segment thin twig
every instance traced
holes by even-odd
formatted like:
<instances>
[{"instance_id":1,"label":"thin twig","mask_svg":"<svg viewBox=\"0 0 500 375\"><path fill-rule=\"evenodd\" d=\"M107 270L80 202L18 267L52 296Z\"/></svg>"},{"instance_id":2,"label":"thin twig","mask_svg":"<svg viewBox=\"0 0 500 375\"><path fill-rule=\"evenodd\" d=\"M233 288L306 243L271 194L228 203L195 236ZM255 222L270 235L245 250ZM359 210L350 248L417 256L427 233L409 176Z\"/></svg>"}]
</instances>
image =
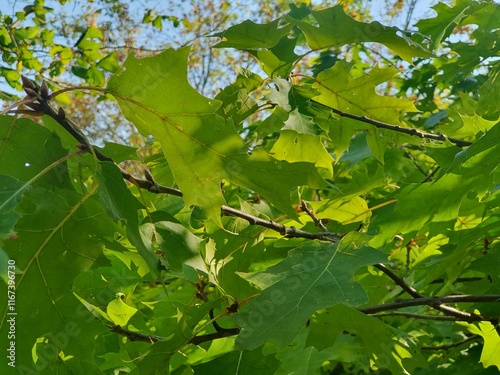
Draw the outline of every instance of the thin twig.
<instances>
[{"instance_id":1,"label":"thin twig","mask_svg":"<svg viewBox=\"0 0 500 375\"><path fill-rule=\"evenodd\" d=\"M447 350L454 347L460 346L471 341L474 341L481 338L481 336L476 334L475 334L462 340L452 343L443 345L435 346L422 346L421 349L424 350Z\"/></svg>"},{"instance_id":2,"label":"thin twig","mask_svg":"<svg viewBox=\"0 0 500 375\"><path fill-rule=\"evenodd\" d=\"M415 298L421 300L428 298L409 285L400 277L393 272L384 265L380 263L373 266L377 268L383 272L388 276L398 285L406 292L411 296ZM430 303L426 303L431 307L448 315L465 321L470 321L474 320L476 315L466 312L461 311L452 307L447 306L440 302L434 299Z\"/></svg>"},{"instance_id":3,"label":"thin twig","mask_svg":"<svg viewBox=\"0 0 500 375\"><path fill-rule=\"evenodd\" d=\"M400 299L390 303L362 308L358 309L358 311L368 314L373 314L384 311L396 310L407 307L422 306L427 305L431 307L445 303L454 303L477 302L500 302L500 295L452 295L450 296L432 297L409 299ZM475 321L490 321L492 317L485 317L474 314L470 314L470 316L464 317L464 321L470 322Z\"/></svg>"},{"instance_id":4,"label":"thin twig","mask_svg":"<svg viewBox=\"0 0 500 375\"><path fill-rule=\"evenodd\" d=\"M374 265L374 267L380 270L388 276L399 286L411 296L415 298L424 298L426 297L409 285L400 277L384 265L380 263Z\"/></svg>"},{"instance_id":5,"label":"thin twig","mask_svg":"<svg viewBox=\"0 0 500 375\"><path fill-rule=\"evenodd\" d=\"M341 237L341 234L326 231L326 232L311 233L296 228L292 226L288 227L282 224L270 220L266 220L252 215L225 205L222 205L221 210L223 215L239 217L247 221L252 225L258 225L275 231L288 238L300 238L313 239L334 242L338 241Z\"/></svg>"},{"instance_id":6,"label":"thin twig","mask_svg":"<svg viewBox=\"0 0 500 375\"><path fill-rule=\"evenodd\" d=\"M38 113L46 114L55 120L79 142L81 150L86 151L94 155L99 160L114 163L113 159L105 155L97 149L92 146L85 136L71 120L66 117L65 112L61 109L57 111L53 109L49 102L55 93L51 94L42 95L37 88L33 89L34 85L30 80L31 84L26 82L29 86L27 92L28 96L16 104L18 105L25 104ZM139 179L133 176L128 172L118 166L122 174L123 178L140 188L145 189L153 193L163 193L178 196L182 196L182 192L177 189L160 185L151 179ZM65 92L64 88L58 92Z\"/></svg>"},{"instance_id":7,"label":"thin twig","mask_svg":"<svg viewBox=\"0 0 500 375\"><path fill-rule=\"evenodd\" d=\"M439 171L440 167L438 164L425 178L422 182L423 183L430 181L438 171Z\"/></svg>"},{"instance_id":8,"label":"thin twig","mask_svg":"<svg viewBox=\"0 0 500 375\"><path fill-rule=\"evenodd\" d=\"M166 338L161 336L144 334L142 333L130 331L118 325L110 327L111 331L126 337L131 341L137 341L150 343L152 344L157 342L166 340ZM214 333L196 336L191 339L187 342L196 345L198 345L204 342L210 341L221 338L233 336L239 334L240 330L239 328L235 328L225 329L221 328L220 330Z\"/></svg>"},{"instance_id":9,"label":"thin twig","mask_svg":"<svg viewBox=\"0 0 500 375\"><path fill-rule=\"evenodd\" d=\"M313 210L312 210L307 207L307 203L303 200L301 200L301 207L300 205L301 210L307 213L311 218L317 227L319 227L322 231L327 232L329 231L323 223L322 220L317 217Z\"/></svg>"},{"instance_id":10,"label":"thin twig","mask_svg":"<svg viewBox=\"0 0 500 375\"><path fill-rule=\"evenodd\" d=\"M430 139L440 141L445 141L447 140L454 144L458 147L466 147L471 145L473 143L466 141L449 137L448 138L445 134L439 133L440 134L426 133L418 130L414 128L408 128L371 119L365 116L360 116L348 113L326 105L317 101L311 100L314 103L329 109L334 113L342 117L350 118L351 119L369 124L382 129L386 129L422 138Z\"/></svg>"},{"instance_id":11,"label":"thin twig","mask_svg":"<svg viewBox=\"0 0 500 375\"><path fill-rule=\"evenodd\" d=\"M451 316L437 316L433 315L421 314L407 312L393 311L393 312L370 314L369 315L373 317L384 317L399 316L407 318L411 318L428 320L443 321L464 321L460 318Z\"/></svg>"},{"instance_id":12,"label":"thin twig","mask_svg":"<svg viewBox=\"0 0 500 375\"><path fill-rule=\"evenodd\" d=\"M406 157L411 160L418 170L427 178L428 174L428 172L423 169L412 154L408 151L404 145L401 145L400 147L403 151Z\"/></svg>"}]
</instances>

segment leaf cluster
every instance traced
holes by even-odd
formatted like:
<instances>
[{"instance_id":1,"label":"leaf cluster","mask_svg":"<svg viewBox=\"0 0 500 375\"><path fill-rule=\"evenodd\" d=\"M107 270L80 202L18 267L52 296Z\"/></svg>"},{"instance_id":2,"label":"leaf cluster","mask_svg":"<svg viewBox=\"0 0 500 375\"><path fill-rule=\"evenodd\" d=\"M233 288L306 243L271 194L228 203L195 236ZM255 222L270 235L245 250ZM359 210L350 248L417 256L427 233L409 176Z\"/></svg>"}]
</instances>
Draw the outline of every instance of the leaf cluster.
<instances>
[{"instance_id":1,"label":"leaf cluster","mask_svg":"<svg viewBox=\"0 0 500 375\"><path fill-rule=\"evenodd\" d=\"M286 15L266 23L244 21L212 36L220 49L236 49L253 57L260 69L239 69L236 79L212 97L203 96L188 81L190 46L167 50L145 59L130 54L122 64L113 61L110 79L102 75L89 92L116 102L125 118L151 143L149 156L140 155L134 147L108 142L96 148L78 127L78 115L57 107L53 100L72 88L51 92L46 83L22 79L26 96L3 111L0 121L0 260L15 267L15 272L1 271L0 295L7 296L15 284L15 297L0 305L0 349L8 350L9 319L15 312L16 373L164 374L259 373L279 374L382 373L440 374L449 372L490 373L498 370L500 278L497 267L499 259L499 171L498 50L496 41L499 6L489 1L460 1L454 6L436 5L436 17L419 21L414 33L376 22L362 22L347 15L342 5L319 9L296 3ZM77 45L90 61L97 61L102 30L88 28ZM126 169L131 160L141 163L141 170ZM147 21L159 28L160 21L150 12ZM376 55L382 58L379 65L369 65Z\"/></svg>"}]
</instances>

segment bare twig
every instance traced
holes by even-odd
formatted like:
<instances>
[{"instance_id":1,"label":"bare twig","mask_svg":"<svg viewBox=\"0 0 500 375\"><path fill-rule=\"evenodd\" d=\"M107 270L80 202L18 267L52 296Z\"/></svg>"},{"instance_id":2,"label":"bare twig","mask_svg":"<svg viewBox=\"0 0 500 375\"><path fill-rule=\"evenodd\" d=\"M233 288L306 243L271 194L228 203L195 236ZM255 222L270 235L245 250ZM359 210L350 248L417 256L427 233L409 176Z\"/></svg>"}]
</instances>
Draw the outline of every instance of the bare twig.
<instances>
[{"instance_id":1,"label":"bare twig","mask_svg":"<svg viewBox=\"0 0 500 375\"><path fill-rule=\"evenodd\" d=\"M301 210L307 213L311 218L317 227L319 227L322 231L327 232L329 231L323 223L322 220L317 217L313 210L312 210L307 207L307 203L303 200L301 200Z\"/></svg>"},{"instance_id":2,"label":"bare twig","mask_svg":"<svg viewBox=\"0 0 500 375\"><path fill-rule=\"evenodd\" d=\"M385 304L372 306L358 309L358 311L368 314L373 314L384 311L396 310L407 307L422 306L426 305L432 307L446 303L484 302L500 302L500 295L450 295L452 296L431 297L408 299L399 299L393 302ZM475 321L491 321L492 317L485 317L474 314L468 314L464 317L464 321L470 322Z\"/></svg>"},{"instance_id":3,"label":"bare twig","mask_svg":"<svg viewBox=\"0 0 500 375\"><path fill-rule=\"evenodd\" d=\"M435 346L422 346L421 349L424 350L447 350L454 347L460 346L471 341L474 341L481 338L481 336L476 334L475 334L462 340L452 343L443 345Z\"/></svg>"},{"instance_id":4,"label":"bare twig","mask_svg":"<svg viewBox=\"0 0 500 375\"><path fill-rule=\"evenodd\" d=\"M126 337L131 341L136 341L147 342L152 344L157 342L166 340L166 338L161 336L151 335L130 331L118 325L110 327L111 331ZM235 328L225 329L221 328L220 330L214 333L196 336L191 339L187 342L196 345L198 345L204 342L226 337L228 337L236 335L240 332L240 328Z\"/></svg>"},{"instance_id":5,"label":"bare twig","mask_svg":"<svg viewBox=\"0 0 500 375\"><path fill-rule=\"evenodd\" d=\"M415 166L424 176L428 177L429 173L423 169L421 165L420 165L412 154L408 151L404 145L401 145L400 147L403 151L406 157L412 161Z\"/></svg>"},{"instance_id":6,"label":"bare twig","mask_svg":"<svg viewBox=\"0 0 500 375\"><path fill-rule=\"evenodd\" d=\"M425 320L446 321L462 321L462 319L457 317L449 316L442 316L422 314L396 311L392 311L392 312L372 314L368 314L373 317L382 317L399 316L407 318L421 319Z\"/></svg>"},{"instance_id":7,"label":"bare twig","mask_svg":"<svg viewBox=\"0 0 500 375\"><path fill-rule=\"evenodd\" d=\"M23 83L28 96L15 104L18 105L25 104L36 111L38 113L42 113L49 116L55 120L79 142L81 150L86 151L94 155L99 160L114 163L113 159L108 157L92 146L85 136L71 120L66 117L64 110L61 107L57 112L52 108L48 101L52 98L54 94L49 94L45 84L42 83L40 90L28 79L24 76ZM177 189L160 185L151 179L139 179L133 176L128 172L118 166L122 174L123 178L140 188L145 189L153 193L163 193L178 196L182 196L182 192ZM8 109L14 108L11 105ZM61 92L65 92L64 88Z\"/></svg>"},{"instance_id":8,"label":"bare twig","mask_svg":"<svg viewBox=\"0 0 500 375\"><path fill-rule=\"evenodd\" d=\"M432 140L443 141L447 140L454 144L458 147L466 147L471 145L473 143L466 141L449 137L442 133L438 134L428 133L420 131L414 128L408 128L371 119L365 116L360 116L348 113L326 105L313 100L310 100L314 103L322 106L327 108L337 115L372 125L378 128L385 129L402 133L421 138L432 139Z\"/></svg>"},{"instance_id":9,"label":"bare twig","mask_svg":"<svg viewBox=\"0 0 500 375\"><path fill-rule=\"evenodd\" d=\"M258 225L275 231L288 238L300 238L313 239L334 242L338 241L341 237L341 234L330 232L322 232L314 233L303 231L292 226L288 227L282 224L270 220L266 220L233 208L225 205L220 208L223 215L229 215L241 218L247 221L252 225Z\"/></svg>"},{"instance_id":10,"label":"bare twig","mask_svg":"<svg viewBox=\"0 0 500 375\"><path fill-rule=\"evenodd\" d=\"M464 321L473 321L477 315L461 311L452 307L447 306L438 300L435 299L440 297L434 297L436 298L431 298L429 303L424 303L431 307L446 314L446 315L454 317ZM415 289L409 285L400 277L393 272L384 265L380 263L373 266L384 272L388 276L398 285L406 292L417 300L429 300L429 299Z\"/></svg>"},{"instance_id":11,"label":"bare twig","mask_svg":"<svg viewBox=\"0 0 500 375\"><path fill-rule=\"evenodd\" d=\"M430 181L438 171L439 171L440 167L438 164L425 178L422 182L423 183Z\"/></svg>"},{"instance_id":12,"label":"bare twig","mask_svg":"<svg viewBox=\"0 0 500 375\"><path fill-rule=\"evenodd\" d=\"M384 265L380 263L374 265L374 267L379 269L380 270L388 276L399 286L411 296L415 298L424 298L425 296L420 293L415 289L409 285L400 277Z\"/></svg>"}]
</instances>

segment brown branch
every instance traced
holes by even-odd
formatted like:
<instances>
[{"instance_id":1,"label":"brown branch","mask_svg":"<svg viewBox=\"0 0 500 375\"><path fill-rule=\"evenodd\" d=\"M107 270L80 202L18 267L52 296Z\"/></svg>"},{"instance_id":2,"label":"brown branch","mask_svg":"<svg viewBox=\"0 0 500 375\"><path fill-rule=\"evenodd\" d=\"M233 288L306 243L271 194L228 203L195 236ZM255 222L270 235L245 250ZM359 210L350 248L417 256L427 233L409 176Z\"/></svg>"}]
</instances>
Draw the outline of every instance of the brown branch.
<instances>
[{"instance_id":1,"label":"brown branch","mask_svg":"<svg viewBox=\"0 0 500 375\"><path fill-rule=\"evenodd\" d=\"M164 341L167 339L161 336L151 335L130 331L118 325L115 325L109 328L111 331L126 337L131 341L135 341L146 342L153 344L159 341ZM227 329L219 327L220 328L217 332L193 337L187 342L192 344L197 345L207 341L211 341L216 339L233 336L239 334L240 330L239 328L231 328Z\"/></svg>"},{"instance_id":2,"label":"brown branch","mask_svg":"<svg viewBox=\"0 0 500 375\"><path fill-rule=\"evenodd\" d=\"M222 214L228 216L235 216L243 219L247 221L252 225L258 225L275 231L288 238L302 238L320 240L334 242L338 241L341 237L341 234L330 232L322 232L314 233L303 231L292 226L288 227L282 224L270 220L266 220L241 211L225 205L222 205L221 210Z\"/></svg>"},{"instance_id":3,"label":"brown branch","mask_svg":"<svg viewBox=\"0 0 500 375\"><path fill-rule=\"evenodd\" d=\"M149 335L141 333L135 332L130 331L118 325L115 325L110 327L111 331L126 337L131 341L139 341L143 342L154 343L165 339L164 337L153 335Z\"/></svg>"},{"instance_id":4,"label":"brown branch","mask_svg":"<svg viewBox=\"0 0 500 375\"><path fill-rule=\"evenodd\" d=\"M415 166L424 176L428 177L429 173L423 169L423 168L418 162L412 154L408 151L404 145L401 145L400 148L404 153L407 158L412 161L412 162Z\"/></svg>"},{"instance_id":5,"label":"brown branch","mask_svg":"<svg viewBox=\"0 0 500 375\"><path fill-rule=\"evenodd\" d=\"M53 97L47 91L43 83L40 90L30 81L24 76L23 81L27 95L29 96L17 103L16 105L25 104L38 113L42 113L52 118L57 122L79 142L81 149L94 155L98 160L110 162L116 164L113 159L105 155L97 149L92 146L85 136L71 120L66 117L64 110L61 108L56 112L48 102ZM153 193L163 193L178 196L182 196L182 192L177 189L160 185L152 179L139 179L133 176L128 172L118 166L122 174L123 178L142 189L148 190Z\"/></svg>"},{"instance_id":6,"label":"brown branch","mask_svg":"<svg viewBox=\"0 0 500 375\"><path fill-rule=\"evenodd\" d=\"M337 115L372 125L378 128L385 129L402 133L421 138L432 139L432 140L443 141L447 140L454 144L458 147L465 147L469 146L473 143L462 140L449 137L442 133L436 134L423 132L418 130L414 128L408 128L371 119L365 116L360 116L348 113L331 107L313 100L310 100L314 103L322 106L327 108Z\"/></svg>"},{"instance_id":7,"label":"brown branch","mask_svg":"<svg viewBox=\"0 0 500 375\"><path fill-rule=\"evenodd\" d=\"M300 206L301 210L307 213L311 218L317 227L319 227L322 231L327 232L328 232L327 227L323 224L322 220L317 217L313 210L312 210L307 207L307 203L303 200L301 200L301 204Z\"/></svg>"},{"instance_id":8,"label":"brown branch","mask_svg":"<svg viewBox=\"0 0 500 375\"><path fill-rule=\"evenodd\" d=\"M399 286L411 296L415 298L424 298L425 296L420 293L415 289L409 285L400 277L393 272L384 265L380 263L374 265L374 267L380 270L388 276Z\"/></svg>"},{"instance_id":9,"label":"brown branch","mask_svg":"<svg viewBox=\"0 0 500 375\"><path fill-rule=\"evenodd\" d=\"M452 343L444 345L434 346L422 346L421 349L424 350L447 350L454 347L460 346L468 342L477 340L478 339L482 336L475 334L462 340Z\"/></svg>"},{"instance_id":10,"label":"brown branch","mask_svg":"<svg viewBox=\"0 0 500 375\"><path fill-rule=\"evenodd\" d=\"M426 299L426 297L415 289L406 283L403 278L400 277L393 272L384 265L380 263L373 266L384 272L388 276L407 293L416 299ZM477 315L461 311L452 307L447 306L438 301L436 303L435 299L434 302L428 303L429 306L448 315L459 319L465 321L473 321Z\"/></svg>"},{"instance_id":11,"label":"brown branch","mask_svg":"<svg viewBox=\"0 0 500 375\"><path fill-rule=\"evenodd\" d=\"M422 306L426 305L432 307L446 303L484 302L500 302L500 295L450 295L452 296L431 297L408 299L399 299L393 302L385 304L372 306L358 309L358 311L368 314L374 314L380 312L400 309L407 307ZM479 321L491 321L492 317L484 317L479 315L464 313L463 320L468 322Z\"/></svg>"},{"instance_id":12,"label":"brown branch","mask_svg":"<svg viewBox=\"0 0 500 375\"><path fill-rule=\"evenodd\" d=\"M210 341L221 338L233 336L239 334L240 330L239 328L233 328L229 329L224 329L223 331L219 331L214 333L196 336L192 338L189 342L190 343L196 345L198 345L204 342Z\"/></svg>"},{"instance_id":13,"label":"brown branch","mask_svg":"<svg viewBox=\"0 0 500 375\"><path fill-rule=\"evenodd\" d=\"M373 317L380 317L399 316L409 318L429 320L442 321L464 321L460 318L451 316L439 316L422 314L406 312L393 311L393 312L384 313L368 314Z\"/></svg>"}]
</instances>

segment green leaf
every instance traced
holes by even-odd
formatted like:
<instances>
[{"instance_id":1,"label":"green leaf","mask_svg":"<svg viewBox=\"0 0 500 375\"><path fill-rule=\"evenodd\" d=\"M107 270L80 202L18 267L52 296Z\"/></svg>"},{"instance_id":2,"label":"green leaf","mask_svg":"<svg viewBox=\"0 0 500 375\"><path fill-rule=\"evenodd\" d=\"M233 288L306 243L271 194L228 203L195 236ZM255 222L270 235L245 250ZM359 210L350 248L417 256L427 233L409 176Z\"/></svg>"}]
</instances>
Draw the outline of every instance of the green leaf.
<instances>
[{"instance_id":1,"label":"green leaf","mask_svg":"<svg viewBox=\"0 0 500 375\"><path fill-rule=\"evenodd\" d=\"M484 345L482 350L480 362L485 366L483 367L496 366L499 371L500 369L500 359L498 355L500 348L500 337L497 329L488 321L478 323L479 326L469 325L469 329L472 333L477 334L482 336L484 340Z\"/></svg>"},{"instance_id":2,"label":"green leaf","mask_svg":"<svg viewBox=\"0 0 500 375\"><path fill-rule=\"evenodd\" d=\"M119 68L119 61L118 56L116 52L112 52L97 63L97 66L107 71L112 73L116 72Z\"/></svg>"},{"instance_id":3,"label":"green leaf","mask_svg":"<svg viewBox=\"0 0 500 375\"><path fill-rule=\"evenodd\" d=\"M333 166L334 160L332 156L328 153L323 144L320 137L307 134L300 134L291 130L283 130L280 134L279 140L275 143L270 152L277 160L286 160L290 162L303 162L314 163L316 167L320 167L326 169L329 173L329 178L333 178Z\"/></svg>"},{"instance_id":4,"label":"green leaf","mask_svg":"<svg viewBox=\"0 0 500 375\"><path fill-rule=\"evenodd\" d=\"M250 20L246 20L240 24L233 26L222 32L212 35L224 39L214 47L223 48L231 47L234 48L248 50L270 48L275 46L279 43L281 39L288 35L292 26L288 25L281 27L279 26L280 20L276 20L266 24L257 24Z\"/></svg>"},{"instance_id":5,"label":"green leaf","mask_svg":"<svg viewBox=\"0 0 500 375\"><path fill-rule=\"evenodd\" d=\"M431 220L435 222L444 222L456 219L462 200L471 192L480 197L484 196L486 189L491 188L495 182L500 181L498 175L494 172L500 162L500 154L498 140L500 136L500 125L496 125L470 147L461 151L455 155L453 163L444 174L436 181L432 183L410 184L388 197L396 199L397 203L386 206L376 211L370 224L370 228L379 233L371 242L373 246L380 245L384 242L390 240L397 233L408 233L419 229L425 224Z\"/></svg>"},{"instance_id":6,"label":"green leaf","mask_svg":"<svg viewBox=\"0 0 500 375\"><path fill-rule=\"evenodd\" d=\"M253 375L257 373L263 375L267 374L271 375L275 373L280 364L280 363L272 354L264 355L261 347L250 351L235 351L228 353L209 362L194 366L193 365L194 374L214 374L229 375L234 374L249 375Z\"/></svg>"},{"instance_id":7,"label":"green leaf","mask_svg":"<svg viewBox=\"0 0 500 375\"><path fill-rule=\"evenodd\" d=\"M405 60L411 63L413 57L430 57L433 55L422 46L414 41L407 35L408 33L395 27L384 26L378 22L367 23L356 21L344 13L342 4L331 8L327 8L319 11L310 11L317 22L318 26L314 25L288 17L286 19L294 25L298 26L305 36L308 44L313 50L335 47L340 47L347 44L366 42L378 42L383 44Z\"/></svg>"},{"instance_id":8,"label":"green leaf","mask_svg":"<svg viewBox=\"0 0 500 375\"><path fill-rule=\"evenodd\" d=\"M369 358L377 367L388 369L394 374L408 374L418 366L423 366L422 359L416 347L410 348L403 340L399 341L394 338L395 334L391 328L378 319L368 316L344 305L340 304L316 315L312 318L306 345L313 345L320 350L330 347L343 335L349 335L361 339L364 344L364 351Z\"/></svg>"},{"instance_id":9,"label":"green leaf","mask_svg":"<svg viewBox=\"0 0 500 375\"><path fill-rule=\"evenodd\" d=\"M376 86L392 78L397 71L391 68L383 69L375 67L367 74L357 78L353 78L350 73L353 64L341 60L331 68L319 73L313 87L321 94L312 98L318 102L332 108L356 115L396 125L405 126L401 121L402 114L409 112L418 112L412 101L392 97L379 95L374 92ZM345 142L351 139L354 134L363 129L370 130L371 137L367 139L373 154L382 162L385 150L389 143L399 139L400 133L394 132L390 133L361 122L342 118L337 122L333 122L332 139L340 138L343 140L339 152L345 150Z\"/></svg>"},{"instance_id":10,"label":"green leaf","mask_svg":"<svg viewBox=\"0 0 500 375\"><path fill-rule=\"evenodd\" d=\"M104 141L104 147L100 148L101 147L95 147L98 149L105 155L111 158L116 163L120 163L127 160L140 160L137 154L137 148L125 145L112 142Z\"/></svg>"},{"instance_id":11,"label":"green leaf","mask_svg":"<svg viewBox=\"0 0 500 375\"><path fill-rule=\"evenodd\" d=\"M128 239L137 249L148 265L152 273L155 274L159 272L159 261L150 242L141 231L139 225L138 210L143 207L126 186L121 173L115 164L108 162L100 162L100 166L97 176L99 183L99 196L102 203L105 208L114 220L126 220Z\"/></svg>"},{"instance_id":12,"label":"green leaf","mask_svg":"<svg viewBox=\"0 0 500 375\"><path fill-rule=\"evenodd\" d=\"M295 50L297 39L292 39L284 36L276 45L268 49L260 49L256 51L248 51L256 57L263 71L267 73L271 78L280 77L284 78L288 77L294 66L294 63L301 57L295 53Z\"/></svg>"},{"instance_id":13,"label":"green leaf","mask_svg":"<svg viewBox=\"0 0 500 375\"><path fill-rule=\"evenodd\" d=\"M436 51L443 39L447 38L458 25L461 20L467 15L467 9L471 7L472 3L467 0L460 0L452 7L450 7L444 3L438 3L432 7L437 14L437 16L433 18L420 20L416 25L420 32L431 37L432 43L432 50Z\"/></svg>"},{"instance_id":14,"label":"green leaf","mask_svg":"<svg viewBox=\"0 0 500 375\"><path fill-rule=\"evenodd\" d=\"M341 200L337 201L331 200L326 203L322 202L307 202L314 210L318 218L334 220L344 225L355 222L363 222L367 220L371 217L371 212L368 207L366 201L360 197L355 197L348 201Z\"/></svg>"},{"instance_id":15,"label":"green leaf","mask_svg":"<svg viewBox=\"0 0 500 375\"><path fill-rule=\"evenodd\" d=\"M18 119L8 116L0 116L0 138L2 142L0 145L0 174L7 175L26 183L36 176L55 161L67 155L67 151L62 148L59 139L52 133L44 127L37 123L29 119ZM38 177L38 183L47 186L52 186L55 182L62 188L69 186L69 182L67 169L64 164L61 164L49 170L44 174Z\"/></svg>"},{"instance_id":16,"label":"green leaf","mask_svg":"<svg viewBox=\"0 0 500 375\"><path fill-rule=\"evenodd\" d=\"M285 125L283 129L293 130L299 134L303 134L316 135L318 132L312 117L301 114L298 109L294 109L289 115L288 119L285 121Z\"/></svg>"},{"instance_id":17,"label":"green leaf","mask_svg":"<svg viewBox=\"0 0 500 375\"><path fill-rule=\"evenodd\" d=\"M4 68L0 68L1 75L7 82L10 86L17 89L21 89L19 82L21 75L17 70Z\"/></svg>"},{"instance_id":18,"label":"green leaf","mask_svg":"<svg viewBox=\"0 0 500 375\"><path fill-rule=\"evenodd\" d=\"M106 311L108 316L116 326L117 325L124 327L127 326L128 322L132 317L138 310L128 305L120 298L116 298L108 304Z\"/></svg>"},{"instance_id":19,"label":"green leaf","mask_svg":"<svg viewBox=\"0 0 500 375\"><path fill-rule=\"evenodd\" d=\"M359 284L351 280L355 271L364 266L385 261L387 257L382 253L365 245L367 238L361 234L352 233L344 237L340 245L308 244L290 251L288 257L282 262L264 271L240 275L248 281L262 288L262 293L237 315L236 320L242 331L235 342L242 348L250 350L269 340L282 348L291 342L315 311L341 303L356 306L367 302L367 295Z\"/></svg>"},{"instance_id":20,"label":"green leaf","mask_svg":"<svg viewBox=\"0 0 500 375\"><path fill-rule=\"evenodd\" d=\"M278 352L276 356L281 362L281 366L275 375L301 374L308 375L313 375L317 374L319 369L328 361L334 360L336 356L346 360L346 356L342 358L342 354L338 353L335 349L331 350L324 350L320 351L313 346L303 347L308 333L308 329L304 328L295 339L293 343L289 345L284 349Z\"/></svg>"},{"instance_id":21,"label":"green leaf","mask_svg":"<svg viewBox=\"0 0 500 375\"><path fill-rule=\"evenodd\" d=\"M355 115L364 116L377 120L393 124L401 124L401 115L410 112L418 112L412 101L397 98L389 96L382 96L375 93L375 87L393 78L397 71L392 68L387 68L383 69L376 66L365 75L355 78L352 77L350 73L353 64L344 61L340 61L331 68L319 73L313 87L321 94L312 98L316 101L329 107L335 108Z\"/></svg>"},{"instance_id":22,"label":"green leaf","mask_svg":"<svg viewBox=\"0 0 500 375\"><path fill-rule=\"evenodd\" d=\"M8 176L0 175L0 239L5 238L13 234L13 230L15 225L21 216L15 209L18 205L22 195L30 186L18 180Z\"/></svg>"},{"instance_id":23,"label":"green leaf","mask_svg":"<svg viewBox=\"0 0 500 375\"><path fill-rule=\"evenodd\" d=\"M220 92L217 94L216 99L222 101L222 105L219 112L223 116L232 118L235 124L239 124L251 115L258 109L258 105L254 99L250 95L250 93L262 85L262 78L256 74L245 70L239 73L234 83L226 87Z\"/></svg>"},{"instance_id":24,"label":"green leaf","mask_svg":"<svg viewBox=\"0 0 500 375\"><path fill-rule=\"evenodd\" d=\"M157 236L157 240L161 249L164 253L169 266L175 271L181 271L184 264L206 272L206 268L200 256L200 245L202 240L193 234L175 218L164 212L157 212L151 217Z\"/></svg>"},{"instance_id":25,"label":"green leaf","mask_svg":"<svg viewBox=\"0 0 500 375\"><path fill-rule=\"evenodd\" d=\"M25 193L22 200L22 217L15 226L19 239L5 242L3 247L10 259L14 260L19 271L15 278L16 288L15 318L16 322L16 363L38 373L32 360L31 351L38 338L46 337L53 343L42 348L41 358L46 359L39 365L44 367L51 365L57 367L58 354L63 351L65 355L71 355L84 361L93 362L92 353L85 349L93 346L95 335L102 330L102 325L94 319L88 311L70 291L74 278L80 273L90 268L103 251L99 239L108 236L112 236L113 225L103 212L99 202L90 194L83 196L67 189L58 193L41 188L34 188L29 192ZM6 338L9 327L6 303L0 309L0 334ZM0 282L0 293L7 295L6 285Z\"/></svg>"},{"instance_id":26,"label":"green leaf","mask_svg":"<svg viewBox=\"0 0 500 375\"><path fill-rule=\"evenodd\" d=\"M188 84L186 76L186 60L190 48L184 48L177 51L168 50L154 57L140 60L130 56L124 65L124 69L110 79L108 88L117 99L126 117L135 124L143 134L153 134L160 142L177 184L184 194L186 204L199 206L204 209L210 219L221 225L220 208L225 202L220 189L221 180L226 179L238 185L250 188L269 200L279 209L293 218L298 217L290 204L290 189L300 185L320 187L325 184L311 163L287 163L272 158L259 148L249 155L242 139L236 132L233 124L216 114L221 102L203 97ZM280 180L266 178L269 173L277 174Z\"/></svg>"},{"instance_id":27,"label":"green leaf","mask_svg":"<svg viewBox=\"0 0 500 375\"><path fill-rule=\"evenodd\" d=\"M152 22L153 27L158 28L156 29L162 30L163 26L163 20L162 16L157 16Z\"/></svg>"},{"instance_id":28,"label":"green leaf","mask_svg":"<svg viewBox=\"0 0 500 375\"><path fill-rule=\"evenodd\" d=\"M177 323L174 334L168 340L158 342L147 349L147 355L142 357L137 365L141 372L139 373L154 373L169 367L169 362L173 356L177 353L180 348L184 347L195 334L195 328L203 318L207 316L210 310L215 308L220 304L221 300L214 300L209 302L192 306L187 306L181 311L178 310L177 319Z\"/></svg>"},{"instance_id":29,"label":"green leaf","mask_svg":"<svg viewBox=\"0 0 500 375\"><path fill-rule=\"evenodd\" d=\"M39 34L40 30L40 28L36 26L31 26L33 27L29 27L17 28L13 29L13 33L16 39L27 40L34 39Z\"/></svg>"},{"instance_id":30,"label":"green leaf","mask_svg":"<svg viewBox=\"0 0 500 375\"><path fill-rule=\"evenodd\" d=\"M8 46L12 41L12 40L7 29L2 25L1 27L0 25L0 45L4 46Z\"/></svg>"}]
</instances>

